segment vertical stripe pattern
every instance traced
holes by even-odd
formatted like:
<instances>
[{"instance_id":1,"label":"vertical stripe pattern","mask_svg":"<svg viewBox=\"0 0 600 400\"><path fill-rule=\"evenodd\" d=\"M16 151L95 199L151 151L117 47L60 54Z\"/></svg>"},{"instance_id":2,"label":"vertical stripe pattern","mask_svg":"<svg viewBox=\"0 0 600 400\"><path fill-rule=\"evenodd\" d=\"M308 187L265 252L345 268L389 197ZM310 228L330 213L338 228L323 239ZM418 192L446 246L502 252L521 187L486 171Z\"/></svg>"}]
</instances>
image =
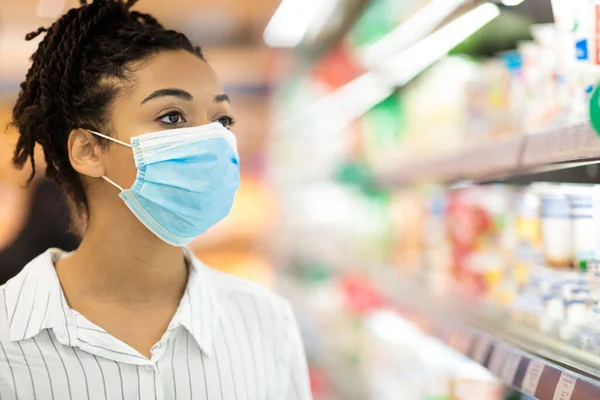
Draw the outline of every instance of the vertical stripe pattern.
<instances>
[{"instance_id":1,"label":"vertical stripe pattern","mask_svg":"<svg viewBox=\"0 0 600 400\"><path fill-rule=\"evenodd\" d=\"M0 289L0 345L0 399L17 400L171 400L311 400L306 364L301 341L290 307L284 300L253 284L209 269L193 258L188 285L179 307L161 341L154 346L149 359L69 308L52 264L60 254L49 252L32 262L23 272Z\"/></svg>"}]
</instances>

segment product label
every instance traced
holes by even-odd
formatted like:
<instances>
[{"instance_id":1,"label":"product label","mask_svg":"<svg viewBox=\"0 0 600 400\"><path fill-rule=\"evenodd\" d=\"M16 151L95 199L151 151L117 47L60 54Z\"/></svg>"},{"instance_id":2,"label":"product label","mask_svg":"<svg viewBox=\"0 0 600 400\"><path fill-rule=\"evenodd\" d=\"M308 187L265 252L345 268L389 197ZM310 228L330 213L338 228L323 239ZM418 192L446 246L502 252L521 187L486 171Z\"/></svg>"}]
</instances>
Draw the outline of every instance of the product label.
<instances>
[{"instance_id":1,"label":"product label","mask_svg":"<svg viewBox=\"0 0 600 400\"><path fill-rule=\"evenodd\" d=\"M520 355L516 353L510 353L506 359L501 372L500 376L505 383L512 385L514 381L521 359Z\"/></svg>"},{"instance_id":2,"label":"product label","mask_svg":"<svg viewBox=\"0 0 600 400\"><path fill-rule=\"evenodd\" d=\"M489 366L489 370L495 375L499 376L502 368L503 363L507 355L507 351L504 347L500 345L496 345L493 350L490 360Z\"/></svg>"},{"instance_id":3,"label":"product label","mask_svg":"<svg viewBox=\"0 0 600 400\"><path fill-rule=\"evenodd\" d=\"M544 365L541 361L537 360L531 360L527 369L523 382L522 388L523 392L531 396L535 397L535 393L542 374L544 369Z\"/></svg>"},{"instance_id":4,"label":"product label","mask_svg":"<svg viewBox=\"0 0 600 400\"><path fill-rule=\"evenodd\" d=\"M476 345L473 355L473 360L481 364L484 363L489 350L491 345L491 341L485 337L480 337Z\"/></svg>"},{"instance_id":5,"label":"product label","mask_svg":"<svg viewBox=\"0 0 600 400\"><path fill-rule=\"evenodd\" d=\"M576 56L578 60L584 61L588 60L589 56L588 55L588 41L587 39L583 39L576 42Z\"/></svg>"},{"instance_id":6,"label":"product label","mask_svg":"<svg viewBox=\"0 0 600 400\"><path fill-rule=\"evenodd\" d=\"M577 378L563 372L560 378L555 391L553 398L553 400L570 400L576 384Z\"/></svg>"}]
</instances>

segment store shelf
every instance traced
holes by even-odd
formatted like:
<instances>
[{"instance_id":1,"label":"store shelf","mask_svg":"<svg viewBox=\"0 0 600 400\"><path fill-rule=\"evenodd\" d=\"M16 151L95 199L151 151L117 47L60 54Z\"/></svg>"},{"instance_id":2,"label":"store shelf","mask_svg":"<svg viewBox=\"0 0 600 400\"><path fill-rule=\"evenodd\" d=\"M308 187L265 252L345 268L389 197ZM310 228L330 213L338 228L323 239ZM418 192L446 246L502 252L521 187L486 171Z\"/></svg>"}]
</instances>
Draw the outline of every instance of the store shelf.
<instances>
[{"instance_id":1,"label":"store shelf","mask_svg":"<svg viewBox=\"0 0 600 400\"><path fill-rule=\"evenodd\" d=\"M404 282L393 284L393 278L377 282L383 287L390 301L400 309L404 316L426 326L430 332L451 347L485 367L507 385L541 400L591 400L600 398L600 356L579 349L523 324L511 321L504 313L494 309L488 309L452 299L430 296L421 284Z\"/></svg>"},{"instance_id":2,"label":"store shelf","mask_svg":"<svg viewBox=\"0 0 600 400\"><path fill-rule=\"evenodd\" d=\"M386 171L381 171L378 177L378 183L385 186L424 182L454 182L464 180L480 182L493 180L498 181L508 180L512 177L521 177L522 182L536 180L535 174L543 173L546 181L559 181L578 179L583 181L596 178L574 178L568 174L564 177L554 173L566 168L572 167L571 163L600 160L600 137L595 132L590 124L586 122L543 133L500 139L468 148L450 155L397 165ZM549 166L554 166L550 172L544 169Z\"/></svg>"}]
</instances>

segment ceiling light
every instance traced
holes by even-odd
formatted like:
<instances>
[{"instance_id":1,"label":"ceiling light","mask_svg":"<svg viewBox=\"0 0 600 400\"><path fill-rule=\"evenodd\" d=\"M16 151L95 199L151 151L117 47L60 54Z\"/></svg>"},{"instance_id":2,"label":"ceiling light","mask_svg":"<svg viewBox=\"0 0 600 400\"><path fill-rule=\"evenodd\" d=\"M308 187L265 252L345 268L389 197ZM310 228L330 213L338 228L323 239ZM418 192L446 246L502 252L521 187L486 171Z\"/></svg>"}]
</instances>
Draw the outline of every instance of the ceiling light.
<instances>
[{"instance_id":1,"label":"ceiling light","mask_svg":"<svg viewBox=\"0 0 600 400\"><path fill-rule=\"evenodd\" d=\"M313 129L323 129L330 132L340 132L349 122L359 118L367 110L371 109L384 99L393 93L393 86L389 82L383 81L379 75L373 72L367 72L345 85L341 87L326 97L315 102L310 109L314 114L309 116L309 120L303 123L318 124Z\"/></svg>"},{"instance_id":2,"label":"ceiling light","mask_svg":"<svg viewBox=\"0 0 600 400\"><path fill-rule=\"evenodd\" d=\"M468 12L402 52L383 66L385 72L390 73L397 85L403 86L425 69L444 56L451 50L491 21L500 15L500 10L495 4L486 3Z\"/></svg>"},{"instance_id":3,"label":"ceiling light","mask_svg":"<svg viewBox=\"0 0 600 400\"><path fill-rule=\"evenodd\" d=\"M431 32L460 6L465 3L465 0L432 0L406 21L400 24L396 29L365 49L361 55L361 59L364 65L371 68L378 65L386 61L403 49L421 39Z\"/></svg>"},{"instance_id":4,"label":"ceiling light","mask_svg":"<svg viewBox=\"0 0 600 400\"><path fill-rule=\"evenodd\" d=\"M525 1L523 0L502 0L502 4L506 6L515 6L519 5Z\"/></svg>"},{"instance_id":5,"label":"ceiling light","mask_svg":"<svg viewBox=\"0 0 600 400\"><path fill-rule=\"evenodd\" d=\"M300 44L309 28L313 19L318 13L320 9L324 7L323 0L282 0L282 1L269 23L264 33L264 39L266 44L270 47L293 48Z\"/></svg>"},{"instance_id":6,"label":"ceiling light","mask_svg":"<svg viewBox=\"0 0 600 400\"><path fill-rule=\"evenodd\" d=\"M405 50L379 68L368 72L314 103L300 114L299 119L291 118L288 122L289 126L301 126L306 129L319 130L330 134L339 132L350 123L390 95L396 86L403 86L432 64L441 58L457 45L466 39L499 15L500 11L496 4L486 3L468 12Z\"/></svg>"}]
</instances>

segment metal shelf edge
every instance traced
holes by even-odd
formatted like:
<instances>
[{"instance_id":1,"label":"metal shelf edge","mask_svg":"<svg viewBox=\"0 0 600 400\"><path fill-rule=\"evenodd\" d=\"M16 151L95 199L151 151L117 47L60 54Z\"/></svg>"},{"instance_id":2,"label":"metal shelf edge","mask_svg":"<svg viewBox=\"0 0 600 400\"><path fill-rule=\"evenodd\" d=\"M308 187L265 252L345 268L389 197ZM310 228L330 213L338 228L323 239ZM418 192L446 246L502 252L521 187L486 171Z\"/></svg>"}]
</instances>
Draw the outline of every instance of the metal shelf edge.
<instances>
[{"instance_id":1,"label":"metal shelf edge","mask_svg":"<svg viewBox=\"0 0 600 400\"><path fill-rule=\"evenodd\" d=\"M501 382L521 392L542 400L588 400L600 398L600 382L564 368L549 360L527 353L500 340L488 334L466 326L451 328L440 324L436 329L435 335L450 347L483 366L495 375Z\"/></svg>"},{"instance_id":2,"label":"metal shelf edge","mask_svg":"<svg viewBox=\"0 0 600 400\"><path fill-rule=\"evenodd\" d=\"M427 158L397 165L386 171L377 171L376 180L380 186L390 186L423 182L452 182L463 180L485 181L502 177L512 177L530 173L536 169L545 166L592 160L600 158L600 139L589 122L584 122L541 133L509 137L495 140L470 147L445 156Z\"/></svg>"},{"instance_id":3,"label":"metal shelf edge","mask_svg":"<svg viewBox=\"0 0 600 400\"><path fill-rule=\"evenodd\" d=\"M506 385L541 400L585 400L600 399L600 356L578 349L526 326L506 319L495 324L488 322L495 318L480 310L474 314L475 307L452 300L438 298L425 294L426 290L420 283L401 281L393 274L384 278L380 276L374 282L381 290L390 303L406 312L408 320L413 316L416 322L425 322L432 328L430 332L450 347L486 368ZM537 344L537 348L530 344Z\"/></svg>"}]
</instances>

